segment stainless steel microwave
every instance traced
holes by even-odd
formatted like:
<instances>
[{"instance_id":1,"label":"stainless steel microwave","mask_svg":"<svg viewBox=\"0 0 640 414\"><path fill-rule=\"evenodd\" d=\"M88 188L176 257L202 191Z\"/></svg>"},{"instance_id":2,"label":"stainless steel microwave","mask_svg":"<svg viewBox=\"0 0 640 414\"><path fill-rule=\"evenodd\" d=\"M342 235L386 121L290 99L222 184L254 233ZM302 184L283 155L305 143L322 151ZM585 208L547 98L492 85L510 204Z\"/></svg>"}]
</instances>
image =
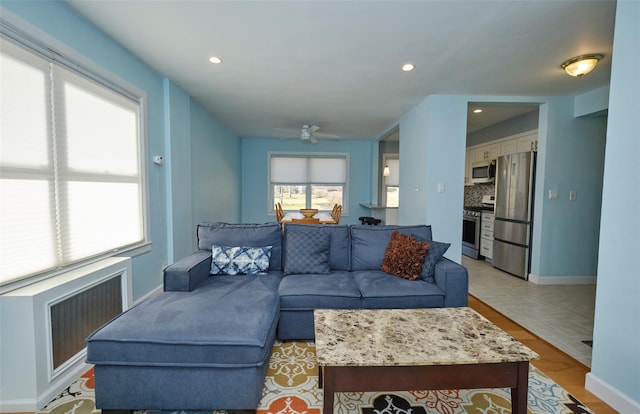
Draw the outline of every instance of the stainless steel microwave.
<instances>
[{"instance_id":1,"label":"stainless steel microwave","mask_svg":"<svg viewBox=\"0 0 640 414\"><path fill-rule=\"evenodd\" d=\"M492 183L495 181L496 165L496 160L489 160L477 162L472 164L472 168L471 181L473 184L488 183Z\"/></svg>"}]
</instances>

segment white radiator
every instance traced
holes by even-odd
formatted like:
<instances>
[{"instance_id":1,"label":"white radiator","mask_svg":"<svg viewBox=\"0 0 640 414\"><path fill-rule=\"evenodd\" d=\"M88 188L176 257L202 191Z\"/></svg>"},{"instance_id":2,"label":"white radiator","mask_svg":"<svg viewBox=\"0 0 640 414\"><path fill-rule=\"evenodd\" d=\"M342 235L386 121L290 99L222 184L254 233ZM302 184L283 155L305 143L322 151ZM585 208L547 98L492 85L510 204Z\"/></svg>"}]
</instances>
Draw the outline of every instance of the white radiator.
<instances>
[{"instance_id":1,"label":"white radiator","mask_svg":"<svg viewBox=\"0 0 640 414\"><path fill-rule=\"evenodd\" d=\"M131 259L114 257L106 259L40 282L3 294L0 299L0 382L2 389L0 404L0 412L33 411L39 410L78 377L87 367L84 362L86 354L85 339L90 333L129 307L132 302L131 275Z\"/></svg>"}]
</instances>

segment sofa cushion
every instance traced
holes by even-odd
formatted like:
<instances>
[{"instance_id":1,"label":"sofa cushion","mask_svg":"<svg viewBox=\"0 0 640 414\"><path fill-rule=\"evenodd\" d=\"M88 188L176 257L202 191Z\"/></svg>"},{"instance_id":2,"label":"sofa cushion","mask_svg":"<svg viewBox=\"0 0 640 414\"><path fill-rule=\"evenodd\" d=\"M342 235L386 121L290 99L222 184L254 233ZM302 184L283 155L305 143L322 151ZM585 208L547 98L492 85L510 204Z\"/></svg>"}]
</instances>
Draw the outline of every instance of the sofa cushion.
<instances>
[{"instance_id":1,"label":"sofa cushion","mask_svg":"<svg viewBox=\"0 0 640 414\"><path fill-rule=\"evenodd\" d=\"M330 234L329 255L329 266L331 270L349 270L350 266L350 248L351 244L349 226L345 225L308 225L287 223L284 227L284 241L285 245L290 234L299 233L313 233L317 232ZM286 261L286 250L283 253L283 262Z\"/></svg>"},{"instance_id":2,"label":"sofa cushion","mask_svg":"<svg viewBox=\"0 0 640 414\"><path fill-rule=\"evenodd\" d=\"M217 222L215 223L203 223L199 224L197 229L198 245L198 249L202 250L211 251L213 245L230 246L240 246L255 247L272 246L269 270L282 270L282 229L280 223L252 224L233 224Z\"/></svg>"},{"instance_id":3,"label":"sofa cushion","mask_svg":"<svg viewBox=\"0 0 640 414\"><path fill-rule=\"evenodd\" d=\"M401 277L408 280L417 280L420 276L420 272L424 262L425 256L428 246L427 242L422 242L408 235L402 234L397 231L394 231L388 244L381 267L381 270L392 275Z\"/></svg>"},{"instance_id":4,"label":"sofa cushion","mask_svg":"<svg viewBox=\"0 0 640 414\"><path fill-rule=\"evenodd\" d=\"M285 256L284 261L284 274L326 274L330 273L329 260L329 250L330 234L325 232L312 231L306 232L298 232L290 233L285 240L284 247ZM318 226L307 226L311 229Z\"/></svg>"},{"instance_id":5,"label":"sofa cushion","mask_svg":"<svg viewBox=\"0 0 640 414\"><path fill-rule=\"evenodd\" d=\"M445 243L434 241L428 241L428 248L424 260L420 273L420 278L428 282L432 283L436 282L434 280L435 269L436 263L440 261L445 253L448 249L450 247L450 243Z\"/></svg>"},{"instance_id":6,"label":"sofa cushion","mask_svg":"<svg viewBox=\"0 0 640 414\"><path fill-rule=\"evenodd\" d=\"M419 308L442 307L444 303L445 293L436 284L430 283L420 279L412 281L393 276L380 270L368 270L352 272L353 278L361 294L361 304L362 308L373 309L384 308L388 309L399 308Z\"/></svg>"},{"instance_id":7,"label":"sofa cushion","mask_svg":"<svg viewBox=\"0 0 640 414\"><path fill-rule=\"evenodd\" d=\"M427 241L431 241L431 226L424 225L404 226L391 225L385 226L377 226L355 225L351 227L351 270L380 270L383 258L392 233L396 230L403 234L406 234Z\"/></svg>"},{"instance_id":8,"label":"sofa cushion","mask_svg":"<svg viewBox=\"0 0 640 414\"><path fill-rule=\"evenodd\" d=\"M281 275L277 273L259 277L251 276L219 276L210 278L192 292L164 292L154 296L125 312L92 334L89 338L87 361L93 364L143 366L222 367L240 367L259 366L268 358L275 335L275 328L279 315L279 301L277 290Z\"/></svg>"},{"instance_id":9,"label":"sofa cushion","mask_svg":"<svg viewBox=\"0 0 640 414\"><path fill-rule=\"evenodd\" d=\"M282 309L291 309L304 310L324 308L355 308L359 307L360 301L360 292L350 273L345 271L335 271L327 275L317 275L309 274L284 276L279 285L280 305Z\"/></svg>"},{"instance_id":10,"label":"sofa cushion","mask_svg":"<svg viewBox=\"0 0 640 414\"><path fill-rule=\"evenodd\" d=\"M263 275L268 272L272 246L256 247L235 246L237 247L219 246L214 244L212 247L212 258L210 274L217 275L223 274L230 275Z\"/></svg>"}]
</instances>

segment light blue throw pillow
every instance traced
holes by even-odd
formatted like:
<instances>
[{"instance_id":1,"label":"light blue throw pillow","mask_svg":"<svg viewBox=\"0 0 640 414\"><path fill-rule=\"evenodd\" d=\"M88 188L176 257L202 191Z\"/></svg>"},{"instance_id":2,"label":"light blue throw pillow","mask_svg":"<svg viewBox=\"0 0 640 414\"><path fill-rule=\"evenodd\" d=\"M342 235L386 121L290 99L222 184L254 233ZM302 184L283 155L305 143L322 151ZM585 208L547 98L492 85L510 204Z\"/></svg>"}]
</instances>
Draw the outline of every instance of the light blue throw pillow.
<instances>
[{"instance_id":1,"label":"light blue throw pillow","mask_svg":"<svg viewBox=\"0 0 640 414\"><path fill-rule=\"evenodd\" d=\"M420 275L421 279L431 283L435 282L434 278L435 270L436 263L441 260L443 256L450 246L450 243L445 243L429 240L431 241L427 241L428 247L423 264L421 270Z\"/></svg>"},{"instance_id":2,"label":"light blue throw pillow","mask_svg":"<svg viewBox=\"0 0 640 414\"><path fill-rule=\"evenodd\" d=\"M215 275L263 275L268 273L271 254L272 246L256 247L251 247L239 246L235 247L212 245L212 261L210 274Z\"/></svg>"}]
</instances>

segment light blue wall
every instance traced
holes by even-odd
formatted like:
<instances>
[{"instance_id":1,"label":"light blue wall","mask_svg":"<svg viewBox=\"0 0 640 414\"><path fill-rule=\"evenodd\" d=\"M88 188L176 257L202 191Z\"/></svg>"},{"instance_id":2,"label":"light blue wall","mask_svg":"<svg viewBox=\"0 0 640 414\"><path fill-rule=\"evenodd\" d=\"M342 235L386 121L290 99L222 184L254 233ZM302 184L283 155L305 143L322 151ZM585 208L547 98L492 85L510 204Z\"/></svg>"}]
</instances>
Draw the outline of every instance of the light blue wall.
<instances>
[{"instance_id":1,"label":"light blue wall","mask_svg":"<svg viewBox=\"0 0 640 414\"><path fill-rule=\"evenodd\" d=\"M259 138L242 138L242 222L249 223L274 222L273 206L269 206L267 168L268 152L323 153L350 153L349 184L348 204L343 205L343 213L340 224L359 224L358 216L370 216L369 210L362 208L358 203L371 203L372 173L372 151L377 142L365 141L340 141L322 140L315 144L306 143L299 140L286 140Z\"/></svg>"},{"instance_id":2,"label":"light blue wall","mask_svg":"<svg viewBox=\"0 0 640 414\"><path fill-rule=\"evenodd\" d=\"M637 251L640 244L640 227L634 219L637 215L637 207L640 203L640 164L637 159L640 152L640 133L638 129L638 115L640 107L640 79L638 75L640 64L640 49L637 44L640 37L640 1L618 1L615 28L605 163L596 305L591 373L587 377L587 389L608 402L621 412L640 412L640 282Z\"/></svg>"},{"instance_id":3,"label":"light blue wall","mask_svg":"<svg viewBox=\"0 0 640 414\"><path fill-rule=\"evenodd\" d=\"M240 139L222 129L218 123L198 105L193 103L184 92L94 26L62 1L2 1L2 15L31 35L68 54L83 60L92 68L115 76L146 93L146 114L148 202L150 214L148 218L149 236L152 243L150 252L133 258L133 298L137 300L162 285L162 267L192 248L194 223L200 218L234 220L239 219L240 199L238 187L240 180ZM211 187L211 182L218 180L223 183L216 187L224 189L225 197L217 197L216 193L200 191L200 187ZM162 167L151 162L153 155L165 155L166 163ZM198 189L198 194L191 197L189 187ZM188 249L183 246L190 239ZM197 156L191 161L193 152ZM213 143L204 142L209 138Z\"/></svg>"},{"instance_id":4,"label":"light blue wall","mask_svg":"<svg viewBox=\"0 0 640 414\"><path fill-rule=\"evenodd\" d=\"M191 183L191 143L190 100L189 95L166 78L164 82L165 94L165 133L166 147L171 149L166 156L166 164L167 174L170 178L167 182L167 199L168 263L174 262L193 253L193 226L185 226L185 222L192 223L192 199L191 186L183 183Z\"/></svg>"},{"instance_id":5,"label":"light blue wall","mask_svg":"<svg viewBox=\"0 0 640 414\"><path fill-rule=\"evenodd\" d=\"M531 273L540 277L553 276L595 276L597 270L599 227L606 127L606 118L574 118L574 97L552 97L541 107L541 123L545 126L539 132L538 168L534 225L534 244ZM559 190L558 199L548 199L549 190ZM577 192L577 199L570 202L568 193L573 190Z\"/></svg>"},{"instance_id":6,"label":"light blue wall","mask_svg":"<svg viewBox=\"0 0 640 414\"><path fill-rule=\"evenodd\" d=\"M539 122L539 114L537 109L533 111L493 125L489 127L476 131L467 135L467 147L476 145L502 138L537 129Z\"/></svg>"},{"instance_id":7,"label":"light blue wall","mask_svg":"<svg viewBox=\"0 0 640 414\"><path fill-rule=\"evenodd\" d=\"M445 256L459 263L461 256L461 247L464 168L466 133L466 115L467 101L464 97L448 96L431 96L400 119L400 185L399 220L400 224L431 224L434 240L452 243ZM440 184L444 184L444 192L437 192Z\"/></svg>"},{"instance_id":8,"label":"light blue wall","mask_svg":"<svg viewBox=\"0 0 640 414\"><path fill-rule=\"evenodd\" d=\"M242 173L241 139L229 131L222 125L214 119L196 102L191 100L191 188L193 204L191 231L194 251L196 246L195 228L198 223L209 221L219 221L232 223L240 221Z\"/></svg>"}]
</instances>

